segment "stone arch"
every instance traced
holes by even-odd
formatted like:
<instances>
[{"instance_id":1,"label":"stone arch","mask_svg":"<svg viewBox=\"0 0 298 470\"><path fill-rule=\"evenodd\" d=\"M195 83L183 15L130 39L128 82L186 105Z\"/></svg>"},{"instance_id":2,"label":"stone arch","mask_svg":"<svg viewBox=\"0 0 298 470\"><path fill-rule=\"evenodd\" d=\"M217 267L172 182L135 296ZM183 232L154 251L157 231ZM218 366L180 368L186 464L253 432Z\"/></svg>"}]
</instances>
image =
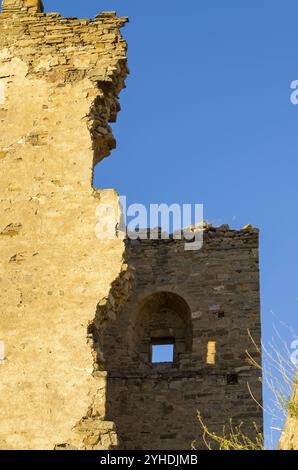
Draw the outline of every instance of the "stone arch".
<instances>
[{"instance_id":1,"label":"stone arch","mask_svg":"<svg viewBox=\"0 0 298 470\"><path fill-rule=\"evenodd\" d=\"M184 390L181 376L181 371L191 362L192 354L192 333L191 310L184 298L176 293L166 290L152 292L145 296L135 295L126 304L121 307L114 321L110 321L102 338L103 348L107 378L105 420L115 422L121 449L149 449L157 432L159 437L154 445L161 449L166 448L175 449L178 442L184 448L184 441L191 441L191 436L182 436L177 439L181 424L175 424L175 414L178 408L184 407ZM150 352L150 348L153 342L171 339L174 345L174 360L170 362L152 363ZM188 419L196 423L196 409L190 408Z\"/></svg>"},{"instance_id":2,"label":"stone arch","mask_svg":"<svg viewBox=\"0 0 298 470\"><path fill-rule=\"evenodd\" d=\"M192 337L191 311L185 300L179 295L172 292L164 291L158 291L144 298L138 305L136 319L132 333L132 342L135 351L140 358L142 363L150 365L150 353L152 344L157 342L172 341L174 346L174 364L178 365L179 361L183 355L191 351Z\"/></svg>"}]
</instances>

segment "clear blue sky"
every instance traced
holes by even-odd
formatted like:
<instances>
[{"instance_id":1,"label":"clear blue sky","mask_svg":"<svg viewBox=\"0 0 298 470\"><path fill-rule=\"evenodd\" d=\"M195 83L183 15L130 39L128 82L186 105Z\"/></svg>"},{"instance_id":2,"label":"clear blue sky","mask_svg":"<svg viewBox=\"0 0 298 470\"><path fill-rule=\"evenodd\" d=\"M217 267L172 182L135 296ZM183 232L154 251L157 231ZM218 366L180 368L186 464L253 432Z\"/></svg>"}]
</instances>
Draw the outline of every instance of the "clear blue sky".
<instances>
[{"instance_id":1,"label":"clear blue sky","mask_svg":"<svg viewBox=\"0 0 298 470\"><path fill-rule=\"evenodd\" d=\"M96 167L95 186L103 188L114 187L131 202L204 203L206 219L216 225L227 223L237 229L248 223L261 228L261 272L263 339L266 344L274 334L272 311L280 319L292 327L298 333L297 237L298 231L297 205L298 135L298 108L290 103L290 83L298 77L298 4L296 0L249 0L74 0L44 0L46 11L58 11L67 16L92 17L100 11L116 10L119 15L130 16L130 22L122 32L129 44L129 65L131 73L121 97L122 111L114 128L118 146L111 156ZM266 418L266 436L269 441L269 418Z\"/></svg>"}]
</instances>

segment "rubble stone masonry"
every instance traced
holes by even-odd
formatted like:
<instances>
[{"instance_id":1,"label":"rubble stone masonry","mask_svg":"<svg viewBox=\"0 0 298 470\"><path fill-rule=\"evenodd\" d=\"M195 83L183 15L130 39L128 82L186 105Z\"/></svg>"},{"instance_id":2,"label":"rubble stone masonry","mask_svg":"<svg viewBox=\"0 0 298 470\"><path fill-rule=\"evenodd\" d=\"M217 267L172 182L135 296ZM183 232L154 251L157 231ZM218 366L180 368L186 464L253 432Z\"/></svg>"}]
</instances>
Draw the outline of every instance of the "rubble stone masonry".
<instances>
[{"instance_id":1,"label":"rubble stone masonry","mask_svg":"<svg viewBox=\"0 0 298 470\"><path fill-rule=\"evenodd\" d=\"M218 228L208 226L205 231L203 249L196 251L185 251L185 240L127 240L125 253L130 285L120 288L123 276L112 285L110 308L106 305L99 309L95 322L104 370L108 372L106 418L115 422L122 445L126 449L189 449L195 439L197 448L206 449L197 417L199 411L208 429L222 435L224 424L229 428L231 418L235 426L243 421L243 431L254 440L256 436L254 422L262 431L262 411L257 403L262 404L262 385L259 370L251 364L255 361L260 365L260 328L258 245L258 230L251 228L239 232L224 225ZM174 362L153 363L151 355L153 344L174 344ZM122 303L117 299L122 290Z\"/></svg>"},{"instance_id":2,"label":"rubble stone masonry","mask_svg":"<svg viewBox=\"0 0 298 470\"><path fill-rule=\"evenodd\" d=\"M254 399L262 403L262 388L258 372L248 359L247 350L258 363L260 358L249 337L248 330L256 342L260 343L258 231L250 226L241 231L230 230L228 226L204 228L204 247L198 251L184 251L184 240L100 240L96 237L97 209L99 202L113 206L115 231L120 216L118 198L115 190L94 190L92 183L94 165L110 154L116 143L109 124L115 121L119 106L118 97L127 74L126 44L119 31L128 20L109 12L98 14L94 20L63 18L58 13L43 13L43 4L37 0L3 0L0 18L0 293L0 339L5 345L5 359L0 364L0 449L189 449L195 439L199 448L204 448L197 416L199 410L210 429L221 433L224 423L244 421L246 432L252 435L252 422L262 426L262 414ZM152 363L152 347L166 343L174 347L173 362Z\"/></svg>"},{"instance_id":3,"label":"rubble stone masonry","mask_svg":"<svg viewBox=\"0 0 298 470\"><path fill-rule=\"evenodd\" d=\"M92 351L87 336L87 330L95 315L97 303L108 294L111 283L121 272L123 248L123 240L101 241L96 238L96 207L102 201L118 207L117 193L113 190L97 191L92 189L93 166L108 154L116 145L109 123L115 121L119 108L118 97L127 74L126 45L118 30L125 25L127 18L117 18L114 12L100 14L93 21L61 17L56 13L44 14L38 1L6 1L0 19L0 223L0 340L4 341L6 359L0 366L0 449L52 449L57 445L74 446L78 448L109 448L117 443L113 423L103 422L105 395L105 373L94 375ZM91 415L93 419L90 426L88 419Z\"/></svg>"},{"instance_id":4,"label":"rubble stone masonry","mask_svg":"<svg viewBox=\"0 0 298 470\"><path fill-rule=\"evenodd\" d=\"M279 444L280 450L298 450L298 374L296 380L293 386L293 395L289 404L289 410L284 430L283 430Z\"/></svg>"}]
</instances>

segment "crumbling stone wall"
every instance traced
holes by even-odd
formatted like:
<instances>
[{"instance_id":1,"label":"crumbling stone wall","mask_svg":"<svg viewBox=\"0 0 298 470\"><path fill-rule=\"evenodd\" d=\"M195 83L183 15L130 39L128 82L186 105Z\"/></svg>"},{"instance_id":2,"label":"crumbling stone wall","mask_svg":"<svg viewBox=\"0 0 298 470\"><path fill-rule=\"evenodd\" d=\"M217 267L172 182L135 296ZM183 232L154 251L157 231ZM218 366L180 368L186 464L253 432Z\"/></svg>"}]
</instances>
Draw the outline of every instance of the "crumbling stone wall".
<instances>
[{"instance_id":1,"label":"crumbling stone wall","mask_svg":"<svg viewBox=\"0 0 298 470\"><path fill-rule=\"evenodd\" d=\"M258 254L258 232L253 229L237 232L226 228L206 228L204 248L199 251L184 251L184 241L165 240L147 241L99 240L96 236L96 208L100 202L114 207L113 221L115 229L120 218L117 193L112 190L95 191L92 187L93 167L116 146L109 123L115 121L119 106L118 97L127 74L126 45L119 31L128 18L117 18L113 12L100 14L93 21L61 17L56 13L44 14L42 3L37 0L3 0L3 10L0 19L0 285L0 340L5 343L6 359L0 366L0 449L99 449L124 448L188 449L193 438L203 448L196 413L199 409L211 430L221 431L222 425L231 417L245 422L247 431L251 433L251 420L262 423L261 412L248 391L247 382L257 400L261 402L261 387L258 374L247 361L246 348L258 359L247 333L248 327L257 344L260 338ZM149 357L152 341L171 337L175 344L175 362L170 364L152 364Z\"/></svg>"},{"instance_id":2,"label":"crumbling stone wall","mask_svg":"<svg viewBox=\"0 0 298 470\"><path fill-rule=\"evenodd\" d=\"M261 359L247 331L260 346L260 327L258 244L258 230L249 227L241 231L230 230L227 225L216 229L208 226L204 233L204 247L198 251L184 251L185 240L127 240L125 256L130 272L129 282L121 290L126 293L126 300L116 309L110 304L111 315L105 314L109 321L96 325L102 347L101 358L102 368L108 372L106 419L115 422L122 447L126 449L189 449L193 440L197 440L197 448L206 449L197 417L199 410L209 429L221 434L224 425L232 418L234 423L244 422L243 430L254 439L253 421L262 429L262 411L255 401L262 405L262 387L259 370L254 367L247 353L259 364ZM175 350L173 363L153 363L150 359L150 344L172 337Z\"/></svg>"},{"instance_id":3,"label":"crumbling stone wall","mask_svg":"<svg viewBox=\"0 0 298 470\"><path fill-rule=\"evenodd\" d=\"M40 13L44 11L43 5L41 0L3 0L2 3L2 12L5 13L15 13L19 11L21 11L31 13Z\"/></svg>"},{"instance_id":4,"label":"crumbling stone wall","mask_svg":"<svg viewBox=\"0 0 298 470\"><path fill-rule=\"evenodd\" d=\"M294 386L293 395L290 404L289 409L289 413L286 422L279 444L279 448L282 450L298 450L298 374Z\"/></svg>"},{"instance_id":5,"label":"crumbling stone wall","mask_svg":"<svg viewBox=\"0 0 298 470\"><path fill-rule=\"evenodd\" d=\"M126 24L127 18L117 18L114 12L100 14L93 21L61 17L56 13L42 14L42 4L36 0L4 0L0 24L0 292L1 299L0 320L0 340L4 342L6 359L0 366L0 449L52 449L56 446L68 448L111 448L118 444L113 423L103 421L106 387L106 373L94 373L92 347L88 333L89 325L93 322L99 300L107 297L112 283L122 270L123 241L119 240L98 240L95 233L97 205L102 201L115 207L115 227L117 222L118 198L114 190L94 191L92 185L94 164L106 157L116 145L109 123L114 121L119 110L118 95L123 87L127 72L126 45L118 30Z\"/></svg>"}]
</instances>

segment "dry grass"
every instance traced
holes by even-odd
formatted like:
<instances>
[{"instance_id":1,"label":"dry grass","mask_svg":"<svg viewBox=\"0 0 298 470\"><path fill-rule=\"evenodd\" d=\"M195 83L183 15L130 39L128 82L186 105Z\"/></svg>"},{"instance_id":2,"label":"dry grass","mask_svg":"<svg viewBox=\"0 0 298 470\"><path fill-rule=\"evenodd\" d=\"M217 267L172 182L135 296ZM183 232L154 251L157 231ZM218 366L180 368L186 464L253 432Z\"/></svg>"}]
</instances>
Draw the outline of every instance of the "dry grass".
<instances>
[{"instance_id":1,"label":"dry grass","mask_svg":"<svg viewBox=\"0 0 298 470\"><path fill-rule=\"evenodd\" d=\"M281 432L284 426L285 419L289 413L293 417L298 419L298 404L292 400L293 392L293 386L298 378L298 365L293 363L291 359L292 351L289 347L287 342L282 337L280 332L283 327L287 329L293 339L298 338L289 327L280 321L280 326L279 330L274 326L275 335L267 345L262 344L259 348L248 329L248 334L255 349L263 359L262 364L257 363L250 353L246 351L248 361L250 365L260 370L264 386L269 390L271 396L264 407L259 403L254 396L249 383L247 383L248 390L252 398L269 418L271 423L270 428L271 432L270 439L270 447L274 449L273 438L273 432ZM249 438L242 430L244 422L238 425L234 425L231 418L228 428L224 426L222 436L210 431L204 422L200 413L198 413L198 417L199 423L203 432L203 439L207 449L212 450L212 445L221 450L265 450L264 445L264 435L257 427L255 423L252 423L255 433L254 439ZM196 443L194 440L192 446L195 450Z\"/></svg>"}]
</instances>

